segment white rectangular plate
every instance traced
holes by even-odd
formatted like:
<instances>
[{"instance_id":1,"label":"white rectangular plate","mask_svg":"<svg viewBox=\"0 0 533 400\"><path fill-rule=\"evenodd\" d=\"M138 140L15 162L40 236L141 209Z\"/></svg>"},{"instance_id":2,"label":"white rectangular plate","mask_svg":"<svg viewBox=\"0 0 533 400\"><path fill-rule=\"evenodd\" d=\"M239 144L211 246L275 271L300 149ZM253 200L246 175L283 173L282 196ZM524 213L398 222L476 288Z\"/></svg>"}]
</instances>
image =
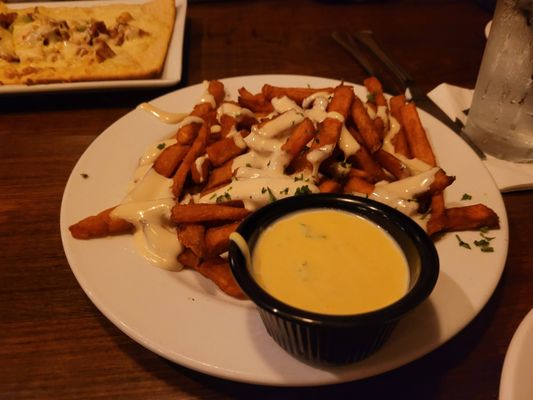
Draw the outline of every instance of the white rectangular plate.
<instances>
[{"instance_id":1,"label":"white rectangular plate","mask_svg":"<svg viewBox=\"0 0 533 400\"><path fill-rule=\"evenodd\" d=\"M160 77L151 79L117 80L94 81L65 83L58 83L27 85L0 85L0 94L56 92L79 90L112 89L119 88L135 88L162 87L174 85L180 81L182 72L182 56L186 10L187 4L187 0L175 0L176 8L176 17L174 28L169 47L162 74ZM102 5L117 3L144 3L148 0L98 0L94 1L88 0L86 1L64 1L29 3L13 3L9 4L9 8L24 8L36 6L49 7L78 7Z\"/></svg>"}]
</instances>

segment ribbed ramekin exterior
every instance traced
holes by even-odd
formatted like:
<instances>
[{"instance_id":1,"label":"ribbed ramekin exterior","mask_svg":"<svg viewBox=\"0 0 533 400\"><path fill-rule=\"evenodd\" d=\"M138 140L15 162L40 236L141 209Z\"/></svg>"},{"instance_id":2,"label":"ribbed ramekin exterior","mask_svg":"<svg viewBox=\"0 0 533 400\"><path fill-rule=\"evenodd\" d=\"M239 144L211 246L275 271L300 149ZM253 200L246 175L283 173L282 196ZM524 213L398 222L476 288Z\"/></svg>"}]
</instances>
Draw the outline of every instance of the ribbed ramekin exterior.
<instances>
[{"instance_id":1,"label":"ribbed ramekin exterior","mask_svg":"<svg viewBox=\"0 0 533 400\"><path fill-rule=\"evenodd\" d=\"M324 324L315 324L285 319L278 315L259 308L259 313L270 336L284 349L295 357L314 363L339 365L351 363L364 359L379 349L389 337L397 322L365 327L343 328L328 326Z\"/></svg>"}]
</instances>

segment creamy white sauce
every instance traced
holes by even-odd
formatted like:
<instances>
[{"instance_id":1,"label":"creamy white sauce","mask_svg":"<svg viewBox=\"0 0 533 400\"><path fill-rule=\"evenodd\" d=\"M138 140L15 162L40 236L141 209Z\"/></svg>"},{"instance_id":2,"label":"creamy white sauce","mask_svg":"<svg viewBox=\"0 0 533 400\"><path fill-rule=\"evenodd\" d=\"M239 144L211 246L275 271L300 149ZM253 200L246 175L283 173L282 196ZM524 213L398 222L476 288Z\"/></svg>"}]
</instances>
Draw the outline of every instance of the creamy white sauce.
<instances>
[{"instance_id":1,"label":"creamy white sauce","mask_svg":"<svg viewBox=\"0 0 533 400\"><path fill-rule=\"evenodd\" d=\"M436 167L414 176L409 177L398 181L390 182L381 181L376 184L373 193L368 197L388 205L402 212L407 215L411 215L415 214L418 208L418 204L415 200L417 196L427 191L434 180L434 176L440 168Z\"/></svg>"},{"instance_id":2,"label":"creamy white sauce","mask_svg":"<svg viewBox=\"0 0 533 400\"><path fill-rule=\"evenodd\" d=\"M216 108L216 102L213 96L209 93L208 89L209 85L209 81L205 80L203 81L204 91L199 101L201 103L209 103L213 109Z\"/></svg>"},{"instance_id":3,"label":"creamy white sauce","mask_svg":"<svg viewBox=\"0 0 533 400\"><path fill-rule=\"evenodd\" d=\"M177 256L181 253L182 248L177 238L177 234L175 228L170 225L170 220L171 210L175 203L174 199L170 198L168 199L151 200L129 203L124 203L115 208L111 215L117 218L121 218L133 224L136 228L134 233L135 241L138 251L148 260L155 265L165 269L174 270L180 270L182 267L177 260Z\"/></svg>"},{"instance_id":4,"label":"creamy white sauce","mask_svg":"<svg viewBox=\"0 0 533 400\"><path fill-rule=\"evenodd\" d=\"M328 144L312 150L306 155L307 160L311 163L312 167L312 176L318 176L318 170L322 161L326 160L332 153L336 144Z\"/></svg>"},{"instance_id":5,"label":"creamy white sauce","mask_svg":"<svg viewBox=\"0 0 533 400\"><path fill-rule=\"evenodd\" d=\"M233 103L224 103L218 107L217 112L217 120L220 121L223 115L228 115L238 120L245 116L254 117L254 115L252 111L246 108L241 107Z\"/></svg>"},{"instance_id":6,"label":"creamy white sauce","mask_svg":"<svg viewBox=\"0 0 533 400\"><path fill-rule=\"evenodd\" d=\"M396 152L392 141L400 129L400 124L394 117L390 116L389 121L390 123L389 128L383 140L382 149L387 152L391 154L400 160L408 169L411 175L417 175L423 172L430 170L432 166L419 159L415 158L410 159L406 157L402 154Z\"/></svg>"},{"instance_id":7,"label":"creamy white sauce","mask_svg":"<svg viewBox=\"0 0 533 400\"><path fill-rule=\"evenodd\" d=\"M233 200L241 200L247 210L253 211L265 205L274 200L292 196L300 192L309 193L315 193L319 191L317 186L312 183L292 176L272 174L273 175L261 175L251 178L247 177L241 180L237 178L227 185L196 200L200 203L216 203L218 199L228 199L228 195Z\"/></svg>"},{"instance_id":8,"label":"creamy white sauce","mask_svg":"<svg viewBox=\"0 0 533 400\"><path fill-rule=\"evenodd\" d=\"M148 103L144 102L139 105L138 108L145 111L149 113L163 122L169 124L174 124L182 121L190 114L184 113L173 113L165 111Z\"/></svg>"},{"instance_id":9,"label":"creamy white sauce","mask_svg":"<svg viewBox=\"0 0 533 400\"><path fill-rule=\"evenodd\" d=\"M141 166L154 163L163 150L177 143L177 140L174 138L170 138L165 140L160 141L153 144L148 147L140 158L139 165Z\"/></svg>"},{"instance_id":10,"label":"creamy white sauce","mask_svg":"<svg viewBox=\"0 0 533 400\"><path fill-rule=\"evenodd\" d=\"M338 144L340 149L342 150L344 154L346 159L357 152L360 148L359 144L351 134L348 130L344 124L343 124Z\"/></svg>"}]
</instances>

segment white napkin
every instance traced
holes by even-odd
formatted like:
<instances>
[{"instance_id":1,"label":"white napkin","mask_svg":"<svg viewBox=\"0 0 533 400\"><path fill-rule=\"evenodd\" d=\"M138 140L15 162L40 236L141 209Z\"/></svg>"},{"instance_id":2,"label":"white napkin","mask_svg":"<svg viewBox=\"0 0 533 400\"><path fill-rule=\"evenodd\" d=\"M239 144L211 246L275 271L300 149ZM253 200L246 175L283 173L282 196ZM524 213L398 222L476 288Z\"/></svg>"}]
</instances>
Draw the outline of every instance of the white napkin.
<instances>
[{"instance_id":1,"label":"white napkin","mask_svg":"<svg viewBox=\"0 0 533 400\"><path fill-rule=\"evenodd\" d=\"M497 185L501 192L506 192L533 189L533 163L517 163L501 160L487 154L487 159L483 162L493 177ZM466 124L466 116L462 111L469 109L472 100L473 90L443 83L438 86L428 93L428 96L446 112L451 119L457 118Z\"/></svg>"}]
</instances>

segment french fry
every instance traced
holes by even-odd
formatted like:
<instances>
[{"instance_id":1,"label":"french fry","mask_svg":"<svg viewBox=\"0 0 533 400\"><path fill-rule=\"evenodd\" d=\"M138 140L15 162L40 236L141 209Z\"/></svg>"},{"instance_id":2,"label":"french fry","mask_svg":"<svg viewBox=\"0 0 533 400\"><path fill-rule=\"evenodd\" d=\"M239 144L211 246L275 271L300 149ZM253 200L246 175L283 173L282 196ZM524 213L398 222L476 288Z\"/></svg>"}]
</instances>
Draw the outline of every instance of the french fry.
<instances>
[{"instance_id":1,"label":"french fry","mask_svg":"<svg viewBox=\"0 0 533 400\"><path fill-rule=\"evenodd\" d=\"M189 150L191 146L187 146L177 143L166 148L160 153L158 157L154 163L154 170L159 173L159 174L168 178L172 176L175 172L179 164L183 159Z\"/></svg>"},{"instance_id":2,"label":"french fry","mask_svg":"<svg viewBox=\"0 0 533 400\"><path fill-rule=\"evenodd\" d=\"M411 150L413 157L417 158L431 166L436 166L436 160L425 131L422 125L417 111L416 106L412 101L401 106L400 111L402 121L405 130L407 141Z\"/></svg>"},{"instance_id":3,"label":"french fry","mask_svg":"<svg viewBox=\"0 0 533 400\"><path fill-rule=\"evenodd\" d=\"M246 297L234 279L228 262L220 257L216 257L205 260L198 265L194 269L207 278L211 280L224 292L230 296L237 298L244 299Z\"/></svg>"},{"instance_id":4,"label":"french fry","mask_svg":"<svg viewBox=\"0 0 533 400\"><path fill-rule=\"evenodd\" d=\"M351 115L360 133L366 148L372 153L376 152L381 146L381 137L375 128L372 120L368 114L362 101L357 97L354 98L351 109Z\"/></svg>"},{"instance_id":5,"label":"french fry","mask_svg":"<svg viewBox=\"0 0 533 400\"><path fill-rule=\"evenodd\" d=\"M273 98L286 96L301 106L304 99L316 93L321 92L331 93L334 89L330 87L328 88L301 88L279 87L274 86L267 84L263 85L261 92L267 100L272 100Z\"/></svg>"},{"instance_id":6,"label":"french fry","mask_svg":"<svg viewBox=\"0 0 533 400\"><path fill-rule=\"evenodd\" d=\"M114 235L118 235L126 233L132 233L134 228L132 224L124 220L110 217L110 215L114 208L113 207L103 211L96 215L87 217L69 227L69 229L73 237L77 239L86 239L99 238Z\"/></svg>"},{"instance_id":7,"label":"french fry","mask_svg":"<svg viewBox=\"0 0 533 400\"><path fill-rule=\"evenodd\" d=\"M191 174L192 181L197 184L202 184L206 182L208 178L209 172L211 165L210 160L206 157L202 156L198 157L192 165L190 170Z\"/></svg>"},{"instance_id":8,"label":"french fry","mask_svg":"<svg viewBox=\"0 0 533 400\"><path fill-rule=\"evenodd\" d=\"M199 266L200 262L200 258L191 250L187 248L181 252L178 256L178 262L183 265L183 266L191 269L195 269Z\"/></svg>"},{"instance_id":9,"label":"french fry","mask_svg":"<svg viewBox=\"0 0 533 400\"><path fill-rule=\"evenodd\" d=\"M250 212L247 209L217 204L191 204L183 205L180 204L173 206L171 220L177 224L183 224L198 223L218 221L233 221L240 220L247 216Z\"/></svg>"},{"instance_id":10,"label":"french fry","mask_svg":"<svg viewBox=\"0 0 533 400\"><path fill-rule=\"evenodd\" d=\"M183 246L191 250L197 257L202 258L206 253L205 230L205 226L198 224L183 224L177 226L177 235L180 242Z\"/></svg>"},{"instance_id":11,"label":"french fry","mask_svg":"<svg viewBox=\"0 0 533 400\"><path fill-rule=\"evenodd\" d=\"M342 191L342 187L340 183L334 180L330 179L322 181L319 185L319 191L322 193L341 193Z\"/></svg>"},{"instance_id":12,"label":"french fry","mask_svg":"<svg viewBox=\"0 0 533 400\"><path fill-rule=\"evenodd\" d=\"M230 160L221 166L212 170L209 176L208 181L204 189L203 194L211 189L212 189L228 183L231 181L233 174L232 168L233 160Z\"/></svg>"},{"instance_id":13,"label":"french fry","mask_svg":"<svg viewBox=\"0 0 533 400\"><path fill-rule=\"evenodd\" d=\"M204 151L209 133L209 125L205 122L201 128L197 137L188 152L179 166L173 179L172 191L175 197L179 199L188 174L189 174L192 164Z\"/></svg>"},{"instance_id":14,"label":"french fry","mask_svg":"<svg viewBox=\"0 0 533 400\"><path fill-rule=\"evenodd\" d=\"M490 228L499 228L499 219L496 213L488 207L482 204L475 204L461 207L451 207L446 210L446 223L445 227L446 231L450 231L471 230L485 227Z\"/></svg>"},{"instance_id":15,"label":"french fry","mask_svg":"<svg viewBox=\"0 0 533 400\"><path fill-rule=\"evenodd\" d=\"M337 144L343 124L343 121L336 118L326 117L319 125L318 131L314 140L311 146L311 150L317 149L324 146ZM344 121L347 117L354 97L353 87L341 85L334 89L333 96L327 108L328 113L337 113L341 115Z\"/></svg>"},{"instance_id":16,"label":"french fry","mask_svg":"<svg viewBox=\"0 0 533 400\"><path fill-rule=\"evenodd\" d=\"M285 142L281 148L283 150L290 155L290 160L294 159L303 150L306 145L314 136L315 130L314 126L312 122L309 118L305 118L302 122L295 126L286 142Z\"/></svg>"},{"instance_id":17,"label":"french fry","mask_svg":"<svg viewBox=\"0 0 533 400\"><path fill-rule=\"evenodd\" d=\"M369 195L373 193L374 189L374 185L370 183L366 180L357 176L351 176L346 182L343 189L344 193L359 193Z\"/></svg>"},{"instance_id":18,"label":"french fry","mask_svg":"<svg viewBox=\"0 0 533 400\"><path fill-rule=\"evenodd\" d=\"M260 114L268 114L274 111L274 109L270 101L261 93L254 95L248 91L244 88L240 88L238 91L239 95L238 99L238 103L243 107L249 109L254 112Z\"/></svg>"},{"instance_id":19,"label":"french fry","mask_svg":"<svg viewBox=\"0 0 533 400\"><path fill-rule=\"evenodd\" d=\"M411 175L406 165L401 161L393 155L387 152L380 148L375 154L377 160L381 166L390 173L398 180L406 178Z\"/></svg>"},{"instance_id":20,"label":"french fry","mask_svg":"<svg viewBox=\"0 0 533 400\"><path fill-rule=\"evenodd\" d=\"M430 216L426 228L428 235L433 235L444 230L446 226L447 222L447 218L445 205L443 192L431 196L431 205Z\"/></svg>"},{"instance_id":21,"label":"french fry","mask_svg":"<svg viewBox=\"0 0 533 400\"><path fill-rule=\"evenodd\" d=\"M400 109L406 102L405 96L404 94L392 97L389 102L390 107L390 113L392 117L396 120L399 125L398 132L394 136L391 141L394 147L395 152L403 155L408 158L412 158L403 125L401 116Z\"/></svg>"},{"instance_id":22,"label":"french fry","mask_svg":"<svg viewBox=\"0 0 533 400\"><path fill-rule=\"evenodd\" d=\"M208 257L216 256L228 251L229 245L229 235L236 230L241 221L238 221L220 226L208 228L206 231L205 235L206 253Z\"/></svg>"},{"instance_id":23,"label":"french fry","mask_svg":"<svg viewBox=\"0 0 533 400\"><path fill-rule=\"evenodd\" d=\"M238 145L234 137L226 137L212 144L206 148L206 152L212 165L216 167L220 166L226 162L243 153L246 151L246 147Z\"/></svg>"},{"instance_id":24,"label":"french fry","mask_svg":"<svg viewBox=\"0 0 533 400\"><path fill-rule=\"evenodd\" d=\"M194 140L197 136L201 125L200 123L191 123L183 126L179 128L176 134L176 139L179 144L184 145L191 145Z\"/></svg>"}]
</instances>

